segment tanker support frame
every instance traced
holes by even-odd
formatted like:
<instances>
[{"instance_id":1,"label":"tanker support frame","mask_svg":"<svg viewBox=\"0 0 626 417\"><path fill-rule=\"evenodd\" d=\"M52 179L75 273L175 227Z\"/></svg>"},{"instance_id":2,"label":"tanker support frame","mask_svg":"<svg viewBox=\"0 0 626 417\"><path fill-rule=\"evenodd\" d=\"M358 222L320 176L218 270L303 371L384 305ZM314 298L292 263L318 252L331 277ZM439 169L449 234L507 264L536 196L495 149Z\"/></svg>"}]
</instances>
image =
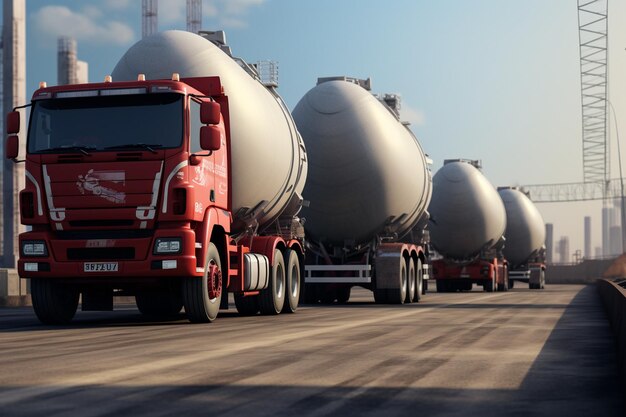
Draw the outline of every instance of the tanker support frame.
<instances>
[{"instance_id":1,"label":"tanker support frame","mask_svg":"<svg viewBox=\"0 0 626 417\"><path fill-rule=\"evenodd\" d=\"M455 263L445 259L437 259L432 262L433 268L433 278L436 283L437 292L471 291L474 283L483 287L484 291L488 292L499 291L507 291L510 287L508 264L505 259L496 257L492 258L480 258L470 263L464 264Z\"/></svg>"},{"instance_id":2,"label":"tanker support frame","mask_svg":"<svg viewBox=\"0 0 626 417\"><path fill-rule=\"evenodd\" d=\"M376 304L400 304L418 302L425 293L429 275L428 252L420 245L405 243L381 243L375 249L369 248L364 252L339 259L330 257L323 247L310 244L305 267L305 280L304 301L310 304L321 302L327 304L336 302L345 303L349 300L352 286L359 286L373 291Z\"/></svg>"}]
</instances>

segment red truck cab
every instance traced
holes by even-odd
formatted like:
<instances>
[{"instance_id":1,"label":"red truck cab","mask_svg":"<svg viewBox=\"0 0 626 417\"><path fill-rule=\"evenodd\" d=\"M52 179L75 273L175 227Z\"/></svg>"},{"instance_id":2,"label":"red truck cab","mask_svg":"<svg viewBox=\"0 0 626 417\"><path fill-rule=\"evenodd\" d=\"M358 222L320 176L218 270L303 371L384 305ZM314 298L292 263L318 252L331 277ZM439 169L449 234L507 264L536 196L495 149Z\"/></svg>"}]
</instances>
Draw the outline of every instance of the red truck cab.
<instances>
[{"instance_id":1,"label":"red truck cab","mask_svg":"<svg viewBox=\"0 0 626 417\"><path fill-rule=\"evenodd\" d=\"M30 229L19 236L18 271L21 277L30 278L34 310L43 323L63 323L72 320L81 294L83 310L112 310L114 295L134 295L140 312L151 316L166 317L178 315L184 305L187 316L192 322L211 322L221 307L228 307L228 292L234 293L238 309L242 314L276 314L283 310L294 312L298 305L302 244L297 238L276 235L232 234L231 171L228 97L224 93L219 77L179 79L175 73L171 80L146 81L141 75L136 82L110 82L40 88L33 95L25 159L26 185L19 198L21 222ZM7 158L17 157L17 136L11 135L7 142ZM19 132L19 118L14 111L9 115L8 134Z\"/></svg>"}]
</instances>

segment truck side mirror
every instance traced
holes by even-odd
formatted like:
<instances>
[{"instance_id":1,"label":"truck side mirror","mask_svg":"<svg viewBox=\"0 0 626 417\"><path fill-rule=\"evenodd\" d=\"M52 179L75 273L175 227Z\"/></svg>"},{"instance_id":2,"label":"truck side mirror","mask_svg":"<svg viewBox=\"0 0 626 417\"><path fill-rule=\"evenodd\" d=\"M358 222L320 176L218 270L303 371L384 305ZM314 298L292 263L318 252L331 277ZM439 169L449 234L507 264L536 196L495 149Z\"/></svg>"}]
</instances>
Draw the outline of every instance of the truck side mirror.
<instances>
[{"instance_id":1,"label":"truck side mirror","mask_svg":"<svg viewBox=\"0 0 626 417\"><path fill-rule=\"evenodd\" d=\"M211 125L213 126L205 126L201 127L200 132L200 145L203 150L212 151L216 151L220 149L221 145L221 134L220 130L217 126Z\"/></svg>"},{"instance_id":2,"label":"truck side mirror","mask_svg":"<svg viewBox=\"0 0 626 417\"><path fill-rule=\"evenodd\" d=\"M16 135L11 135L7 137L5 153L6 158L10 160L14 160L18 157L19 149L19 137Z\"/></svg>"},{"instance_id":3,"label":"truck side mirror","mask_svg":"<svg viewBox=\"0 0 626 417\"><path fill-rule=\"evenodd\" d=\"M20 113L17 111L13 111L9 113L8 112L6 121L7 123L7 134L15 134L19 133L20 129Z\"/></svg>"},{"instance_id":4,"label":"truck side mirror","mask_svg":"<svg viewBox=\"0 0 626 417\"><path fill-rule=\"evenodd\" d=\"M221 107L219 103L215 102L202 102L200 110L200 118L202 124L214 125L220 123Z\"/></svg>"}]
</instances>

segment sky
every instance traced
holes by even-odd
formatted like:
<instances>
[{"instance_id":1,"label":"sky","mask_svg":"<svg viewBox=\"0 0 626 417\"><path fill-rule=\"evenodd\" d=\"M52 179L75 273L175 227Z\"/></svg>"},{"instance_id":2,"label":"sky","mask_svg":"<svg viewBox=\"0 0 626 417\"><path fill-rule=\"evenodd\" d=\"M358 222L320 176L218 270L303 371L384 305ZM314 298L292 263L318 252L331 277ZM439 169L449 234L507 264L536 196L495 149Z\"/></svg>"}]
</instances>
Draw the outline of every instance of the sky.
<instances>
[{"instance_id":1,"label":"sky","mask_svg":"<svg viewBox=\"0 0 626 417\"><path fill-rule=\"evenodd\" d=\"M279 92L291 109L314 84L318 77L340 75L372 79L372 91L379 93L399 93L402 97L402 114L433 161L433 174L447 158L482 159L483 172L495 186L579 182L583 180L578 19L576 0L435 0L203 0L203 30L224 30L234 55L251 62L270 59L279 63ZM43 80L56 85L56 49L58 36L73 36L78 42L78 58L89 63L89 81L102 81L126 50L141 38L141 0L27 0L27 98ZM626 2L609 1L609 60L610 98L616 112L611 124L626 137L626 29ZM570 237L570 253L583 248L583 216L592 215L593 247L601 245L601 202L569 204L537 204L546 222L553 223L555 239L565 235ZM186 0L159 0L159 30L185 29ZM612 178L618 177L615 141L612 137Z\"/></svg>"}]
</instances>

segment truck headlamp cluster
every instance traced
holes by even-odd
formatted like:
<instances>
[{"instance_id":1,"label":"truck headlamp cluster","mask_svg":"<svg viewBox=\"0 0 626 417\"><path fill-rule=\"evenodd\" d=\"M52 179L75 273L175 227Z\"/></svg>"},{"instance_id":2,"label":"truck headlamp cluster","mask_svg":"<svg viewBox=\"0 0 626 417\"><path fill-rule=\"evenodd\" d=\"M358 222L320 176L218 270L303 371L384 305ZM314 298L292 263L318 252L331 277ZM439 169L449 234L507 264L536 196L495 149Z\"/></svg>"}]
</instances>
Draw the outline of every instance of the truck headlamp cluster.
<instances>
[{"instance_id":1,"label":"truck headlamp cluster","mask_svg":"<svg viewBox=\"0 0 626 417\"><path fill-rule=\"evenodd\" d=\"M177 254L182 252L182 238L157 238L155 243L153 252L155 255L166 254Z\"/></svg>"},{"instance_id":2,"label":"truck headlamp cluster","mask_svg":"<svg viewBox=\"0 0 626 417\"><path fill-rule=\"evenodd\" d=\"M34 240L36 241L23 241L21 248L22 252L22 256L29 257L35 257L40 256L44 257L48 255L47 247L46 246L45 241Z\"/></svg>"}]
</instances>

